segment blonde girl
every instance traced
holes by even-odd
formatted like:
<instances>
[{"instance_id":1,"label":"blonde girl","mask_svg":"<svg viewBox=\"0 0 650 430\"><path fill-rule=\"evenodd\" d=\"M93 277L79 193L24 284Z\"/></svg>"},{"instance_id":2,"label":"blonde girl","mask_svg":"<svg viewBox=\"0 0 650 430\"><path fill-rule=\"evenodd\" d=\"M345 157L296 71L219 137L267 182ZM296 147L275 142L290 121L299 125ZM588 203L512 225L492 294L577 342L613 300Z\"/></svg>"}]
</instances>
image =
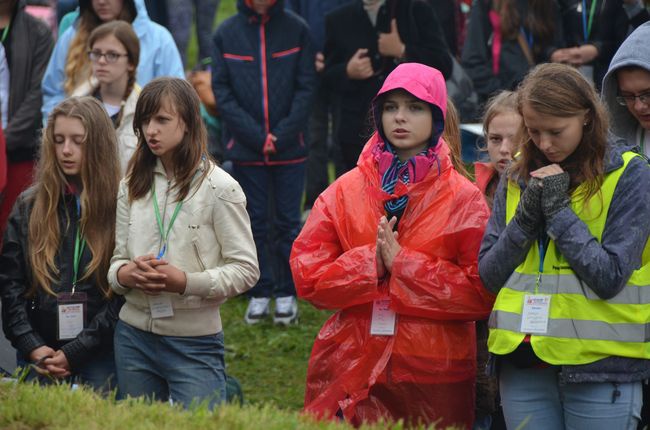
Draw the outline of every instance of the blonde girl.
<instances>
[{"instance_id":1,"label":"blonde girl","mask_svg":"<svg viewBox=\"0 0 650 430\"><path fill-rule=\"evenodd\" d=\"M106 389L114 385L113 332L122 299L113 295L105 278L114 245L115 213L119 171L115 136L112 125L100 103L92 97L69 98L56 107L48 119L42 143L35 184L21 195L14 207L5 236L0 261L0 289L4 333L18 351L18 363L23 366L30 364L32 375L81 382L97 389Z\"/></svg>"}]
</instances>

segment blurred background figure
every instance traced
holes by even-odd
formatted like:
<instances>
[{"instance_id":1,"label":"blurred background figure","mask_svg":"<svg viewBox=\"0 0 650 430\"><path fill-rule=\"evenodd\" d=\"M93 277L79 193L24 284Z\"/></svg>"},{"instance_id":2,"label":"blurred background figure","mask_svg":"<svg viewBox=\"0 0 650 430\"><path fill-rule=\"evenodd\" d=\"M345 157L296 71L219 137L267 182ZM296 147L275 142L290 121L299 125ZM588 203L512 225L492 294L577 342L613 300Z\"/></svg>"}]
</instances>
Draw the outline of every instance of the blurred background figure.
<instances>
[{"instance_id":1,"label":"blurred background figure","mask_svg":"<svg viewBox=\"0 0 650 430\"><path fill-rule=\"evenodd\" d=\"M180 53L183 64L187 68L188 62L186 56L187 47L190 37L190 32L192 28L192 20L194 19L198 43L198 63L205 60L209 61L211 53L211 41L213 25L220 0L166 0L168 10L174 11L168 16L169 28Z\"/></svg>"}]
</instances>

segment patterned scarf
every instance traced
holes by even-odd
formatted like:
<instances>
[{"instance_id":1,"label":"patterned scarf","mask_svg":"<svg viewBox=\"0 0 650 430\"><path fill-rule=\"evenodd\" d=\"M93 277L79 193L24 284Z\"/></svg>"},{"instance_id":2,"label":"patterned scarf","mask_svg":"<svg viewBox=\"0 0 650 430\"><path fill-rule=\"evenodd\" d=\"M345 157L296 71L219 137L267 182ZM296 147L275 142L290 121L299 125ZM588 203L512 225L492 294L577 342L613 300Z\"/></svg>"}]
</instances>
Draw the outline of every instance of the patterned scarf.
<instances>
[{"instance_id":1,"label":"patterned scarf","mask_svg":"<svg viewBox=\"0 0 650 430\"><path fill-rule=\"evenodd\" d=\"M440 162L433 146L427 149L405 161L401 161L390 144L386 145L384 142L380 142L373 151L373 154L378 163L379 173L381 177L381 189L391 195L394 193L398 180L405 184L416 183L422 180L429 172L434 163L437 163L438 171L440 173ZM386 211L389 216L401 214L408 203L408 195L407 194L388 200L384 205Z\"/></svg>"}]
</instances>

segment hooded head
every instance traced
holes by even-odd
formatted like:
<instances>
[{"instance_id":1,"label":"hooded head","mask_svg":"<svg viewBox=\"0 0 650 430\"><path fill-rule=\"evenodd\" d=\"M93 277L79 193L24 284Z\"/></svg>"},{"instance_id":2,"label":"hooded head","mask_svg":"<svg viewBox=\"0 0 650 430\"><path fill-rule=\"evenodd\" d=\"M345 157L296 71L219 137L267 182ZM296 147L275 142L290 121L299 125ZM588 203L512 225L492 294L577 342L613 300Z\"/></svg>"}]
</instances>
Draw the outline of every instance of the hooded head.
<instances>
[{"instance_id":1,"label":"hooded head","mask_svg":"<svg viewBox=\"0 0 650 430\"><path fill-rule=\"evenodd\" d=\"M444 129L444 121L446 113L447 98L446 85L443 75L437 70L428 66L416 63L403 63L396 68L387 77L382 87L373 101L372 108L376 128L381 138L386 144L386 149L393 152L395 148L388 138L382 122L382 113L388 94L397 90L402 90L429 105L432 116L432 129L428 147L435 150L437 146Z\"/></svg>"},{"instance_id":2,"label":"hooded head","mask_svg":"<svg viewBox=\"0 0 650 430\"><path fill-rule=\"evenodd\" d=\"M621 92L624 78L631 72L637 76L646 77L648 84L634 85L634 88L625 88L625 95L638 95L650 92L650 22L646 22L634 31L621 45L612 59L608 71L603 80L602 91L602 98L611 114L612 124L612 130L615 134L628 139L628 143L635 142L636 131L640 123L645 129L650 128L650 104L645 104L645 106L636 99L624 106L619 104L616 98Z\"/></svg>"}]
</instances>

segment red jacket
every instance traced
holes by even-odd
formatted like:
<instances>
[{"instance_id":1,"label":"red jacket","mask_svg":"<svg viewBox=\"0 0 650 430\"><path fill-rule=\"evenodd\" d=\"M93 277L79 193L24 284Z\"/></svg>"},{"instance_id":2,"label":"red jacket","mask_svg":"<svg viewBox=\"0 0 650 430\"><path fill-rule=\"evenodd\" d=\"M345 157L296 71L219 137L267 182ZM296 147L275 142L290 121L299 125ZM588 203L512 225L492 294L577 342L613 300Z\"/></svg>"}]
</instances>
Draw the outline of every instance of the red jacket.
<instances>
[{"instance_id":1,"label":"red jacket","mask_svg":"<svg viewBox=\"0 0 650 430\"><path fill-rule=\"evenodd\" d=\"M409 194L409 202L399 223L399 242L402 248L394 260L392 274L380 281L377 277L375 254L378 221L385 213L383 205L391 196L382 191L377 164L371 152L379 139L376 132L362 151L357 167L333 183L317 200L303 229L294 244L290 261L298 295L319 308L339 310L324 325L315 341L309 364L304 410L323 417L334 417L339 408L349 422L373 421L383 416L393 419L408 417L430 423L439 420L438 425L458 425L471 428L476 361L474 321L487 318L494 298L483 287L479 279L477 264L478 251L489 213L483 197L477 188L452 168L446 144L441 140L438 146L439 169L434 166L420 182L407 185L398 182L395 195ZM397 314L396 332L394 336L370 336L370 326L373 300L390 297L391 307Z\"/></svg>"},{"instance_id":2,"label":"red jacket","mask_svg":"<svg viewBox=\"0 0 650 430\"><path fill-rule=\"evenodd\" d=\"M474 165L475 181L476 185L479 189L485 196L487 187L494 176L497 172L492 163L486 162L475 162Z\"/></svg>"}]
</instances>

